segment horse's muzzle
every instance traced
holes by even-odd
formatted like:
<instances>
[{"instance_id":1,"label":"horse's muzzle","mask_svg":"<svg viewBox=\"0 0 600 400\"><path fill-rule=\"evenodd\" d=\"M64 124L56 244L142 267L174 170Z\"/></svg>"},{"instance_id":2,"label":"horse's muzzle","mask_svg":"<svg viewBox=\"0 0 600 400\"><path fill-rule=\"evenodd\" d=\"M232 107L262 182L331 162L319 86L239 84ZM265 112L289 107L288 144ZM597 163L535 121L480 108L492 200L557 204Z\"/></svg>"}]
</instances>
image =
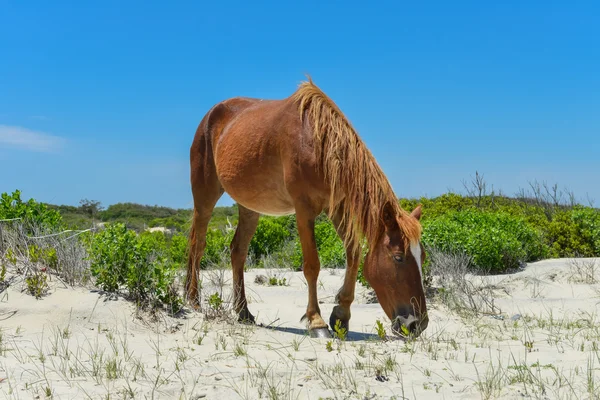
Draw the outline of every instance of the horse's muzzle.
<instances>
[{"instance_id":1,"label":"horse's muzzle","mask_svg":"<svg viewBox=\"0 0 600 400\"><path fill-rule=\"evenodd\" d=\"M426 328L428 325L428 318L426 315L422 315L420 319L410 313L408 316L399 315L395 317L392 323L392 329L394 333L401 336L405 336L410 335L414 337L418 337Z\"/></svg>"}]
</instances>

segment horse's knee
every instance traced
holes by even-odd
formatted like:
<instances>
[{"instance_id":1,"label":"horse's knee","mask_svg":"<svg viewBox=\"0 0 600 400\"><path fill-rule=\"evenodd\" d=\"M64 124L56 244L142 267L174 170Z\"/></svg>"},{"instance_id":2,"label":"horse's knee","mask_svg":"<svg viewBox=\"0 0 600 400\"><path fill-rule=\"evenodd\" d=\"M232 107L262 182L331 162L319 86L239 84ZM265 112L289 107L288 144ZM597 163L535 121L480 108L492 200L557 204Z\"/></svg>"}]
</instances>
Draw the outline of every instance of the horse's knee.
<instances>
[{"instance_id":1,"label":"horse's knee","mask_svg":"<svg viewBox=\"0 0 600 400\"><path fill-rule=\"evenodd\" d=\"M342 289L338 293L335 298L336 303L344 307L349 309L350 306L354 300L354 293L349 293L345 292L342 287Z\"/></svg>"},{"instance_id":2,"label":"horse's knee","mask_svg":"<svg viewBox=\"0 0 600 400\"><path fill-rule=\"evenodd\" d=\"M304 262L303 267L303 273L306 280L310 283L316 283L317 280L320 272L320 265L318 262L314 263L310 263Z\"/></svg>"}]
</instances>

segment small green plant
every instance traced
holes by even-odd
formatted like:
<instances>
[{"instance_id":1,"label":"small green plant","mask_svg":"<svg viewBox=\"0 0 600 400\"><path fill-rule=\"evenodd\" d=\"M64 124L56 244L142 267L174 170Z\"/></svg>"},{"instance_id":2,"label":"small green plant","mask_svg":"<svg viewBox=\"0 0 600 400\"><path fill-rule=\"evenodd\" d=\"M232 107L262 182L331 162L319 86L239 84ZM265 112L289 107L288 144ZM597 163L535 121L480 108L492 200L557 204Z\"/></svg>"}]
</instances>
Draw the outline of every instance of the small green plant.
<instances>
[{"instance_id":1,"label":"small green plant","mask_svg":"<svg viewBox=\"0 0 600 400\"><path fill-rule=\"evenodd\" d=\"M237 342L234 348L234 355L237 357L247 355L247 351L246 350L243 346L238 343Z\"/></svg>"},{"instance_id":2,"label":"small green plant","mask_svg":"<svg viewBox=\"0 0 600 400\"><path fill-rule=\"evenodd\" d=\"M286 278L279 278L274 276L269 278L268 283L271 286L288 286Z\"/></svg>"},{"instance_id":3,"label":"small green plant","mask_svg":"<svg viewBox=\"0 0 600 400\"><path fill-rule=\"evenodd\" d=\"M208 300L208 305L215 311L216 311L220 310L223 303L223 301L221 297L218 292L216 292L210 296Z\"/></svg>"},{"instance_id":4,"label":"small green plant","mask_svg":"<svg viewBox=\"0 0 600 400\"><path fill-rule=\"evenodd\" d=\"M326 349L328 352L332 352L333 350L333 342L334 341L330 340L328 341L327 341L326 345Z\"/></svg>"},{"instance_id":5,"label":"small green plant","mask_svg":"<svg viewBox=\"0 0 600 400\"><path fill-rule=\"evenodd\" d=\"M48 289L47 278L45 273L41 272L35 272L26 278L27 291L37 299L39 299L46 293Z\"/></svg>"},{"instance_id":6,"label":"small green plant","mask_svg":"<svg viewBox=\"0 0 600 400\"><path fill-rule=\"evenodd\" d=\"M302 342L296 339L293 339L292 342L292 346L295 352L299 351L300 345L301 343Z\"/></svg>"},{"instance_id":7,"label":"small green plant","mask_svg":"<svg viewBox=\"0 0 600 400\"><path fill-rule=\"evenodd\" d=\"M377 320L376 323L376 331L379 338L383 340L386 340L387 335L384 327L380 320Z\"/></svg>"},{"instance_id":8,"label":"small green plant","mask_svg":"<svg viewBox=\"0 0 600 400\"><path fill-rule=\"evenodd\" d=\"M207 333L203 332L204 333L199 333L196 337L194 341L197 345L202 345L202 343L204 339L207 335Z\"/></svg>"},{"instance_id":9,"label":"small green plant","mask_svg":"<svg viewBox=\"0 0 600 400\"><path fill-rule=\"evenodd\" d=\"M366 351L366 345L362 344L358 347L358 351L357 352L360 357L365 357Z\"/></svg>"},{"instance_id":10,"label":"small green plant","mask_svg":"<svg viewBox=\"0 0 600 400\"><path fill-rule=\"evenodd\" d=\"M15 253L14 252L10 247L6 252L4 257L8 262L14 266L15 266L17 262L17 258Z\"/></svg>"},{"instance_id":11,"label":"small green plant","mask_svg":"<svg viewBox=\"0 0 600 400\"><path fill-rule=\"evenodd\" d=\"M226 337L223 335L219 335L218 340L218 344L220 344L222 349L225 351L228 345Z\"/></svg>"},{"instance_id":12,"label":"small green plant","mask_svg":"<svg viewBox=\"0 0 600 400\"><path fill-rule=\"evenodd\" d=\"M110 380L117 379L119 376L119 366L118 362L116 358L110 358L105 365L106 378Z\"/></svg>"},{"instance_id":13,"label":"small green plant","mask_svg":"<svg viewBox=\"0 0 600 400\"><path fill-rule=\"evenodd\" d=\"M58 259L56 249L48 247L46 249L36 245L30 245L28 248L28 256L29 260L33 263L41 263L50 268L56 270L58 267Z\"/></svg>"},{"instance_id":14,"label":"small green plant","mask_svg":"<svg viewBox=\"0 0 600 400\"><path fill-rule=\"evenodd\" d=\"M69 325L62 330L62 338L67 339L71 336L71 332L69 328Z\"/></svg>"},{"instance_id":15,"label":"small green plant","mask_svg":"<svg viewBox=\"0 0 600 400\"><path fill-rule=\"evenodd\" d=\"M347 336L347 329L343 327L342 326L342 321L338 319L335 324L334 329L334 335L340 340L344 342Z\"/></svg>"},{"instance_id":16,"label":"small green plant","mask_svg":"<svg viewBox=\"0 0 600 400\"><path fill-rule=\"evenodd\" d=\"M0 266L0 283L2 283L5 281L6 277L6 271L7 271L5 263L2 262Z\"/></svg>"},{"instance_id":17,"label":"small green plant","mask_svg":"<svg viewBox=\"0 0 600 400\"><path fill-rule=\"evenodd\" d=\"M405 337L411 339L413 338L413 336L409 329L403 324L400 326L401 334Z\"/></svg>"}]
</instances>

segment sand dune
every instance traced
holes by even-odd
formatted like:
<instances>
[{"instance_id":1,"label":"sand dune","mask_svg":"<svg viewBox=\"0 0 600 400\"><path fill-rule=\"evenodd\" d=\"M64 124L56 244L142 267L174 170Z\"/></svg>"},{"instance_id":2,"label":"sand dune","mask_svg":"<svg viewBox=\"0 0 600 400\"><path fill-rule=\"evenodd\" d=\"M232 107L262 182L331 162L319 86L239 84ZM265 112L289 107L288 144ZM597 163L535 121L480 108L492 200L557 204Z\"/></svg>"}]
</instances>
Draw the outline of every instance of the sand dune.
<instances>
[{"instance_id":1,"label":"sand dune","mask_svg":"<svg viewBox=\"0 0 600 400\"><path fill-rule=\"evenodd\" d=\"M69 288L52 279L50 293L40 300L20 291L20 284L9 287L0 297L0 397L9 399L52 398L58 399L113 398L217 399L242 398L356 399L503 398L597 398L600 394L600 325L597 316L600 286L586 271L600 270L600 259L579 260L579 270L571 260L561 259L531 263L520 273L472 279L489 292L498 311L476 316L446 307L439 298L430 300L430 325L421 337L407 341L392 337L382 340L376 333L376 321L381 321L389 334L390 324L379 305L366 303L370 292L357 284L357 296L346 341L308 338L300 319L306 307L307 293L302 273L282 270L251 270L246 273L250 308L262 326L247 326L220 320L209 320L200 312L189 312L177 319L164 315L153 321L148 315L136 316L135 306L123 299L111 300L97 292L81 288ZM335 294L343 279L343 270L321 270L319 293L323 315L328 319ZM232 281L228 271L204 273L205 296L224 286L224 298ZM285 278L288 286L266 286L253 283L259 273Z\"/></svg>"}]
</instances>

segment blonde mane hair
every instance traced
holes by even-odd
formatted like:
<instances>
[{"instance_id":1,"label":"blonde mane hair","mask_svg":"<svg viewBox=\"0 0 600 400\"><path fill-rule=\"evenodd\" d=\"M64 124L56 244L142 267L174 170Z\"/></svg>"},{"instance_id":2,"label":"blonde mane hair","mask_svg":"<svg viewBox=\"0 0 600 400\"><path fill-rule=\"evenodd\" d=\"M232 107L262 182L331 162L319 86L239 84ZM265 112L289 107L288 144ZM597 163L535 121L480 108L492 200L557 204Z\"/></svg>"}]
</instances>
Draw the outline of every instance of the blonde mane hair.
<instances>
[{"instance_id":1,"label":"blonde mane hair","mask_svg":"<svg viewBox=\"0 0 600 400\"><path fill-rule=\"evenodd\" d=\"M398 200L387 178L371 153L337 105L308 78L308 82L302 82L291 98L298 102L301 118L308 118L313 126L317 163L329 185L331 191L328 209L328 214L330 218L340 209L345 230L342 235L346 244L352 244L355 250L359 250L362 236L366 238L369 248L373 246L383 231L382 210L386 202L391 205L401 230L408 240L407 246L419 239L421 232L421 224L400 207ZM336 203L341 192L344 200Z\"/></svg>"}]
</instances>

